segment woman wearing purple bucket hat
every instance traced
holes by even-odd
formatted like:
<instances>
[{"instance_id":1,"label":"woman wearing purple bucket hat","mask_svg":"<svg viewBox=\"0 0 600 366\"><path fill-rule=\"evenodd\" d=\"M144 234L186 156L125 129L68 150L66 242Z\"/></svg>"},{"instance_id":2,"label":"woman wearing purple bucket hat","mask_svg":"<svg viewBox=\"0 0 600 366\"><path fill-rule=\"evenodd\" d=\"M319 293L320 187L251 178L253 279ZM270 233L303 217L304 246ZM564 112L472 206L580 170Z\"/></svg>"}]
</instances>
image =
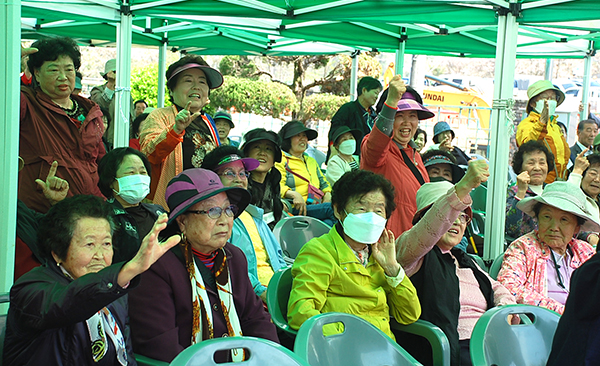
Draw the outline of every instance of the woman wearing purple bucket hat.
<instances>
[{"instance_id":1,"label":"woman wearing purple bucket hat","mask_svg":"<svg viewBox=\"0 0 600 366\"><path fill-rule=\"evenodd\" d=\"M166 233L180 233L182 242L166 254L145 273L138 288L130 293L130 313L134 352L152 358L169 362L188 346L208 339L232 336L253 336L278 342L275 328L259 297L255 294L249 278L246 258L241 250L228 242L232 232L233 221L246 207L251 199L248 191L239 187L224 187L218 175L211 171L199 168L185 170L170 181L166 191L166 202L171 210ZM221 362L229 360L239 361L243 359L244 351L217 352L216 362Z\"/></svg>"},{"instance_id":2,"label":"woman wearing purple bucket hat","mask_svg":"<svg viewBox=\"0 0 600 366\"><path fill-rule=\"evenodd\" d=\"M373 171L384 176L392 182L396 189L395 201L397 208L388 221L388 227L397 238L405 231L412 227L412 218L416 211L416 193L422 184L429 181L428 175L412 138L419 124L419 120L431 118L435 115L415 100L413 96L406 92L406 88L400 76L395 76L390 83L387 99L371 133L362 141L361 160L361 168Z\"/></svg>"}]
</instances>

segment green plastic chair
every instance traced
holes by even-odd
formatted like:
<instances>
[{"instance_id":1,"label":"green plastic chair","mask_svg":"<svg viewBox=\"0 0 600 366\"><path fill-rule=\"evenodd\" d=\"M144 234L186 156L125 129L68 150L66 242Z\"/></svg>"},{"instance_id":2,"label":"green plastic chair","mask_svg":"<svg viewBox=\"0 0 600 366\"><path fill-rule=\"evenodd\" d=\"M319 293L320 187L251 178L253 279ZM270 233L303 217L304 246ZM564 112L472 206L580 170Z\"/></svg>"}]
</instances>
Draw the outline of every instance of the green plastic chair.
<instances>
[{"instance_id":1,"label":"green plastic chair","mask_svg":"<svg viewBox=\"0 0 600 366\"><path fill-rule=\"evenodd\" d=\"M312 217L304 216L292 216L281 220L276 224L273 230L274 235L280 244L284 255L284 259L288 264L293 262L303 245L314 237L318 237L329 232L331 227L320 220Z\"/></svg>"},{"instance_id":2,"label":"green plastic chair","mask_svg":"<svg viewBox=\"0 0 600 366\"><path fill-rule=\"evenodd\" d=\"M7 315L5 312L4 314L0 314L0 366L2 366L3 362L3 348L6 329ZM0 304L9 303L9 293L0 293Z\"/></svg>"},{"instance_id":3,"label":"green plastic chair","mask_svg":"<svg viewBox=\"0 0 600 366\"><path fill-rule=\"evenodd\" d=\"M135 358L137 362L138 366L169 366L169 362L161 361L144 356L143 355L135 354Z\"/></svg>"},{"instance_id":4,"label":"green plastic chair","mask_svg":"<svg viewBox=\"0 0 600 366\"><path fill-rule=\"evenodd\" d=\"M272 277L267 288L267 306L273 322L277 327L292 337L292 339L296 337L297 331L291 328L287 320L288 303L293 281L291 271L291 267L276 272Z\"/></svg>"},{"instance_id":5,"label":"green plastic chair","mask_svg":"<svg viewBox=\"0 0 600 366\"><path fill-rule=\"evenodd\" d=\"M425 338L430 344L432 351L432 360L434 365L443 366L450 366L451 358L449 342L444 332L437 326L425 320L418 320L412 324L406 325L401 324L392 318L390 322L390 326L394 333L399 334L396 332L404 332Z\"/></svg>"},{"instance_id":6,"label":"green plastic chair","mask_svg":"<svg viewBox=\"0 0 600 366\"><path fill-rule=\"evenodd\" d=\"M488 268L485 263L483 259L478 255L469 253L468 255L475 261L480 268L487 272L488 270Z\"/></svg>"},{"instance_id":7,"label":"green plastic chair","mask_svg":"<svg viewBox=\"0 0 600 366\"><path fill-rule=\"evenodd\" d=\"M490 277L491 277L496 280L498 276L500 270L502 266L503 261L504 253L503 253L496 258L495 258L490 267L489 272Z\"/></svg>"},{"instance_id":8,"label":"green plastic chair","mask_svg":"<svg viewBox=\"0 0 600 366\"><path fill-rule=\"evenodd\" d=\"M307 320L300 328L294 347L294 352L312 366L333 366L362 365L377 366L392 365L396 366L411 365L421 365L417 360L379 329L366 321L356 316L344 313L333 312L316 315ZM327 336L323 335L323 325L342 322L344 329L342 333Z\"/></svg>"},{"instance_id":9,"label":"green plastic chair","mask_svg":"<svg viewBox=\"0 0 600 366\"><path fill-rule=\"evenodd\" d=\"M492 308L482 315L475 325L470 342L470 353L473 366L503 365L520 366L545 366L550 353L553 339L560 317L556 312L541 307L519 304L517 305L508 305ZM516 325L508 325L507 316L516 313L522 319L532 320Z\"/></svg>"},{"instance_id":10,"label":"green plastic chair","mask_svg":"<svg viewBox=\"0 0 600 366\"><path fill-rule=\"evenodd\" d=\"M471 191L470 194L473 202L472 205L472 210L477 211L483 212L485 214L486 209L487 193L487 186L481 185Z\"/></svg>"},{"instance_id":11,"label":"green plastic chair","mask_svg":"<svg viewBox=\"0 0 600 366\"><path fill-rule=\"evenodd\" d=\"M170 364L170 366L206 366L229 365L256 366L274 365L281 366L310 366L291 351L278 344L268 340L251 337L222 337L203 341L187 348L178 355ZM225 351L244 348L247 359L239 363L230 362L217 364L214 360L214 353L220 351Z\"/></svg>"}]
</instances>

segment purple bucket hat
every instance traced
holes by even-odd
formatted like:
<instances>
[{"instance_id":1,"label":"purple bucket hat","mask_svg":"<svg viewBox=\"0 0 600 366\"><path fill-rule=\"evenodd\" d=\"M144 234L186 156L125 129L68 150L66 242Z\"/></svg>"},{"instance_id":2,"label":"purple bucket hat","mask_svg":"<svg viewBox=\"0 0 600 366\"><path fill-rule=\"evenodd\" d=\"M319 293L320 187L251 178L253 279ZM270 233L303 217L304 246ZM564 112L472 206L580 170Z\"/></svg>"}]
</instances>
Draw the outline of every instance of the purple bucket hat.
<instances>
[{"instance_id":1,"label":"purple bucket hat","mask_svg":"<svg viewBox=\"0 0 600 366\"><path fill-rule=\"evenodd\" d=\"M168 184L165 197L170 210L168 225L171 225L178 216L186 211L192 206L199 202L216 195L222 192L226 192L230 202L239 208L236 218L249 204L251 197L250 193L245 189L237 187L224 187L218 175L212 171L200 168L194 168L185 170L173 178Z\"/></svg>"},{"instance_id":2,"label":"purple bucket hat","mask_svg":"<svg viewBox=\"0 0 600 366\"><path fill-rule=\"evenodd\" d=\"M435 116L435 114L426 108L416 101L411 99L401 99L398 103L397 108L397 112L404 111L413 111L411 110L417 111L419 120L429 119Z\"/></svg>"}]
</instances>

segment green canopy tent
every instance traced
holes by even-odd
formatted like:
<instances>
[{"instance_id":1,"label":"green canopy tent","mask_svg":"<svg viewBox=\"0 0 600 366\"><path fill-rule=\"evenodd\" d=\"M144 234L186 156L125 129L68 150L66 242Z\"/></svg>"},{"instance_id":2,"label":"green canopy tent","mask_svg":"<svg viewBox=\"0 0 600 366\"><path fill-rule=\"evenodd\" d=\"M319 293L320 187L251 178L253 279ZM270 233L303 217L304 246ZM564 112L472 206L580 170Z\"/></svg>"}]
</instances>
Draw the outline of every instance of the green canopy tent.
<instances>
[{"instance_id":1,"label":"green canopy tent","mask_svg":"<svg viewBox=\"0 0 600 366\"><path fill-rule=\"evenodd\" d=\"M127 3L105 0L65 0L58 2L11 0L2 5L1 16L8 30L1 35L7 60L1 69L7 81L0 108L8 121L17 119L18 88L14 77L18 69L18 23L21 16L33 20L28 31L44 34L66 34L92 44L116 42L118 47L118 86L122 91L122 100L128 100L129 49L132 43L150 46L158 45L164 57L167 45L203 54L228 53L247 54L300 53L301 45L315 46L314 41L335 43L341 49L378 49L382 51L398 51L399 58L404 53L496 58L496 79L492 117L491 166L493 179L488 190L488 217L495 218L486 222L486 256L492 259L502 246L505 185L504 178L507 167L508 141L507 113L512 95L515 57L549 57L542 49L543 44L559 46L563 49L551 57L583 57L593 46L599 27L582 23L600 19L595 0L528 0L524 1L484 0L346 0L336 1L302 0L222 0L150 0ZM4 146L2 173L7 193L0 198L0 207L14 213L15 181L18 126L5 123L1 138L12 143ZM6 289L12 282L12 262L14 247L10 246L6 257L0 257L0 263L6 269L0 279ZM7 243L14 243L14 220L10 219L0 226L0 237ZM533 38L523 45L517 35ZM123 127L119 142L126 135ZM62 26L66 27L64 33L57 33ZM122 115L129 106L124 102Z\"/></svg>"}]
</instances>

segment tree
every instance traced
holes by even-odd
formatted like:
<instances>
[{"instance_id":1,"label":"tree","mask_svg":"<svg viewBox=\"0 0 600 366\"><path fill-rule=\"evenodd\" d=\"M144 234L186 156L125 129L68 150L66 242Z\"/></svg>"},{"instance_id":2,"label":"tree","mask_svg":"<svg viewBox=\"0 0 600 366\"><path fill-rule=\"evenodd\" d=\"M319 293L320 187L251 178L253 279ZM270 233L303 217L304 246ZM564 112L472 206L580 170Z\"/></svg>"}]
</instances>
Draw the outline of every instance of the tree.
<instances>
[{"instance_id":1,"label":"tree","mask_svg":"<svg viewBox=\"0 0 600 366\"><path fill-rule=\"evenodd\" d=\"M348 95L350 82L351 68L352 61L350 57L345 55L339 55L334 66L324 77L308 82L305 80L307 72L309 68L318 69L325 67L332 61L333 56L327 55L312 55L308 56L295 56L269 57L270 62L279 62L291 64L294 69L292 83L288 84L275 80L277 82L282 83L290 88L298 100L300 107L300 114L293 114L294 118L305 121L309 118L301 113L305 111L309 111L311 108L304 108L303 105L307 91L315 87L321 87L321 91L325 91L333 94L342 95ZM359 76L372 76L378 79L381 74L381 65L370 55L359 55Z\"/></svg>"},{"instance_id":2,"label":"tree","mask_svg":"<svg viewBox=\"0 0 600 366\"><path fill-rule=\"evenodd\" d=\"M146 65L148 66L138 67L133 70L131 74L131 95L134 100L144 99L150 107L157 108L158 88L158 65ZM166 97L165 105L170 105L170 101ZM165 96L168 96L168 91L165 89Z\"/></svg>"},{"instance_id":3,"label":"tree","mask_svg":"<svg viewBox=\"0 0 600 366\"><path fill-rule=\"evenodd\" d=\"M326 120L330 120L341 106L348 101L347 96L340 96L327 93L315 93L305 98L302 107L302 116L304 121L314 119L325 121Z\"/></svg>"},{"instance_id":4,"label":"tree","mask_svg":"<svg viewBox=\"0 0 600 366\"><path fill-rule=\"evenodd\" d=\"M296 98L289 88L279 83L269 81L253 80L245 78L239 78L232 76L224 76L224 84L219 88L212 91L210 97L210 108L230 109L232 107L241 112L278 117L282 114L288 115L298 110L298 104ZM212 109L208 109L209 113Z\"/></svg>"},{"instance_id":5,"label":"tree","mask_svg":"<svg viewBox=\"0 0 600 366\"><path fill-rule=\"evenodd\" d=\"M238 77L254 79L258 78L258 68L254 62L247 56L239 56L235 55L233 56L227 56L223 57L219 64L219 68L220 72L224 75L228 75Z\"/></svg>"}]
</instances>

